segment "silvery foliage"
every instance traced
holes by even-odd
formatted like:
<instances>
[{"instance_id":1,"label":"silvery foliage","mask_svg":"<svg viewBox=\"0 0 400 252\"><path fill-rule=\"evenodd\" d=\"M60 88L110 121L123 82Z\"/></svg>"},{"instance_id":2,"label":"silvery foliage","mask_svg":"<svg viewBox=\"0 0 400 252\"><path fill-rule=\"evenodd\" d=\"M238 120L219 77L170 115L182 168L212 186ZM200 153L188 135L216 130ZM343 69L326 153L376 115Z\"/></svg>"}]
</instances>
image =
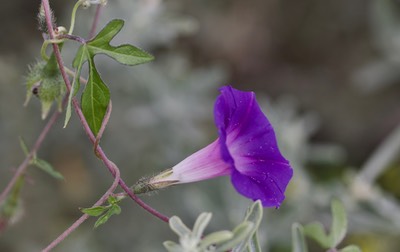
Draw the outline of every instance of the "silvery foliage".
<instances>
[{"instance_id":1,"label":"silvery foliage","mask_svg":"<svg viewBox=\"0 0 400 252\"><path fill-rule=\"evenodd\" d=\"M212 213L204 213L200 214L196 221L192 230L191 230L183 223L179 217L175 216L172 217L169 222L170 227L179 237L179 244L172 241L163 242L165 247L169 252L222 252L230 250L234 252L251 251L257 252L261 250L258 243L257 232L262 219L263 209L260 201L255 201L248 209L245 217L243 221L231 231L226 230L214 232L207 235L203 235L204 230L210 221L212 216Z\"/></svg>"}]
</instances>

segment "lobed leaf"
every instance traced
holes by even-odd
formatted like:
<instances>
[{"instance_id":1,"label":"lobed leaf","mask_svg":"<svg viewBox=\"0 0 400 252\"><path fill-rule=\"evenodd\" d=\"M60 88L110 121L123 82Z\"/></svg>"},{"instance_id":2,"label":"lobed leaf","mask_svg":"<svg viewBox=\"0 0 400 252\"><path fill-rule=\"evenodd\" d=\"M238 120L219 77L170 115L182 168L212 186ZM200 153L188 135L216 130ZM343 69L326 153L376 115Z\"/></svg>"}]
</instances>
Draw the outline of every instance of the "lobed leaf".
<instances>
[{"instance_id":1,"label":"lobed leaf","mask_svg":"<svg viewBox=\"0 0 400 252\"><path fill-rule=\"evenodd\" d=\"M132 66L148 62L154 59L154 57L148 53L134 46L126 44L115 47L110 45L110 42L122 28L124 24L123 20L116 19L111 21L98 33L96 37L87 43L87 49L91 55L100 54L104 54L123 64Z\"/></svg>"}]
</instances>

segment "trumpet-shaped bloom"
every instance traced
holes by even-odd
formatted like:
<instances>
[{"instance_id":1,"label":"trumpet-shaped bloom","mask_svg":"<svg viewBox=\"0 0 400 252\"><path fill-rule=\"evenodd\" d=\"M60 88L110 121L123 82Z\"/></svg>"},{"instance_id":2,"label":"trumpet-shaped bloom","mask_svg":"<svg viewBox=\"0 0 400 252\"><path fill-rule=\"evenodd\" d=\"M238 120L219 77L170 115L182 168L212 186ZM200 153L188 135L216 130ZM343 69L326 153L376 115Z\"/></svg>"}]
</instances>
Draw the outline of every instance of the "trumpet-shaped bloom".
<instances>
[{"instance_id":1,"label":"trumpet-shaped bloom","mask_svg":"<svg viewBox=\"0 0 400 252\"><path fill-rule=\"evenodd\" d=\"M285 197L284 193L293 173L288 161L280 154L273 128L267 118L260 109L253 92L245 92L237 90L229 86L225 86L220 89L221 94L217 98L214 109L215 123L218 129L219 138L209 145L188 157L172 168L150 179L149 183L153 188L161 188L173 184L193 182L230 174L233 186L242 195L253 200L260 199L264 207L279 207Z\"/></svg>"}]
</instances>

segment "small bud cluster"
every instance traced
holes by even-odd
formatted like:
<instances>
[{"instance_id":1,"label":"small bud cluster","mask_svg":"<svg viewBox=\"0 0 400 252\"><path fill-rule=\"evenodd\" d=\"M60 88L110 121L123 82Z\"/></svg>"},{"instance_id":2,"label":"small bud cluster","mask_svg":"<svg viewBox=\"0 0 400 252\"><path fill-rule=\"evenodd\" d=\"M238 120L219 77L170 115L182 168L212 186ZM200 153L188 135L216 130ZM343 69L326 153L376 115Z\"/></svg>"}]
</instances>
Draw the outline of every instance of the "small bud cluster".
<instances>
[{"instance_id":1,"label":"small bud cluster","mask_svg":"<svg viewBox=\"0 0 400 252\"><path fill-rule=\"evenodd\" d=\"M42 108L42 119L46 118L54 101L56 101L58 105L58 109L61 110L61 105L62 99L66 92L66 88L61 75L56 69L49 69L49 64L42 61L37 63L30 67L29 72L26 78L26 82L27 94L25 104L26 106L32 96L33 95L37 96L41 102Z\"/></svg>"}]
</instances>

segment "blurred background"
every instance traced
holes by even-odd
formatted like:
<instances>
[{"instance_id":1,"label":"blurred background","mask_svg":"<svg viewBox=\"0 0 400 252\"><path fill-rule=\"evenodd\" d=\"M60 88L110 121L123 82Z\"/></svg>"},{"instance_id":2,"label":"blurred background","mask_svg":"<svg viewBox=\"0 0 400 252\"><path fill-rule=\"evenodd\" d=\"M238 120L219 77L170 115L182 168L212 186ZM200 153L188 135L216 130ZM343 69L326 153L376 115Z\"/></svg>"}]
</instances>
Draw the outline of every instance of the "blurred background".
<instances>
[{"instance_id":1,"label":"blurred background","mask_svg":"<svg viewBox=\"0 0 400 252\"><path fill-rule=\"evenodd\" d=\"M113 18L125 19L125 27L113 41L114 45L131 43L152 53L157 58L151 63L134 67L123 66L106 57L96 56L96 64L104 80L110 88L113 107L111 119L102 141L103 149L121 169L121 175L128 184L172 166L215 139L217 135L213 122L213 104L220 86L228 84L243 90L253 90L276 130L280 147L293 166L296 174L288 189L287 198L279 210L267 209L259 235L264 251L290 251L290 227L293 222L307 223L316 220L330 226L330 199L337 196L344 202L349 215L349 234L343 244L356 243L365 251L397 251L400 235L400 158L400 0L365 1L361 0L251 0L192 0L111 0L101 13L99 29ZM33 166L28 171L28 177L22 192L19 212L8 228L0 233L0 252L40 251L80 216L79 207L89 207L101 196L112 182L111 176L93 153L92 148L75 115L66 129L62 128L63 117L53 128L37 155L50 162L65 177L65 181L57 181ZM35 98L24 108L25 93L24 80L29 65L39 59L42 37L37 28L36 16L40 1L3 1L0 11L2 37L0 44L0 190L4 188L24 156L17 139L21 135L30 148L46 122L40 119L40 102ZM162 241L177 239L167 226L145 212L127 199L122 205L122 214L114 217L105 225L93 230L94 218L90 219L53 251L164 251ZM233 228L242 218L249 201L236 194L227 177L209 181L179 186L142 198L167 216L178 215L190 226L201 212L213 211L213 220L207 231ZM58 25L69 27L70 15L74 1L52 0ZM87 37L96 7L77 11L76 34ZM62 50L66 65L70 66L78 45L69 41ZM323 251L315 244L310 242L310 251Z\"/></svg>"}]
</instances>

